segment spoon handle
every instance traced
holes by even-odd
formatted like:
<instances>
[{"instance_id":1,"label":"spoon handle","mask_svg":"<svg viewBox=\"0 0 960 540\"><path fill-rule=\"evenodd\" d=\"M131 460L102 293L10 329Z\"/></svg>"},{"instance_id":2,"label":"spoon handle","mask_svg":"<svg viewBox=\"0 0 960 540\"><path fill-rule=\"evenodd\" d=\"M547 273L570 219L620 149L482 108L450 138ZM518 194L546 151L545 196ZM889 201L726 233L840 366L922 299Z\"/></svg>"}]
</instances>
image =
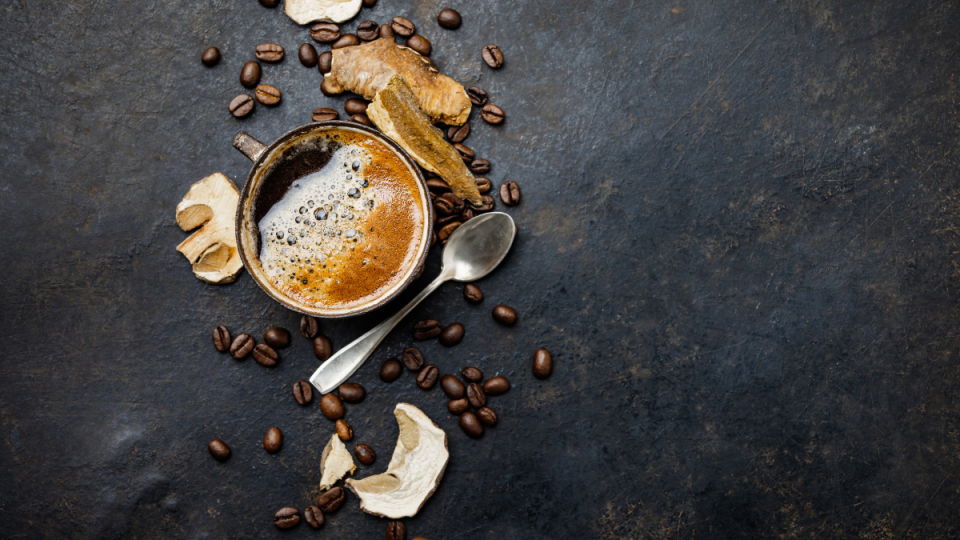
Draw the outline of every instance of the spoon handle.
<instances>
[{"instance_id":1,"label":"spoon handle","mask_svg":"<svg viewBox=\"0 0 960 540\"><path fill-rule=\"evenodd\" d=\"M310 382L324 395L334 390L351 376L375 350L382 341L399 322L425 298L451 277L446 272L442 272L439 276L419 294L398 312L362 336L340 350L320 366L310 378Z\"/></svg>"}]
</instances>

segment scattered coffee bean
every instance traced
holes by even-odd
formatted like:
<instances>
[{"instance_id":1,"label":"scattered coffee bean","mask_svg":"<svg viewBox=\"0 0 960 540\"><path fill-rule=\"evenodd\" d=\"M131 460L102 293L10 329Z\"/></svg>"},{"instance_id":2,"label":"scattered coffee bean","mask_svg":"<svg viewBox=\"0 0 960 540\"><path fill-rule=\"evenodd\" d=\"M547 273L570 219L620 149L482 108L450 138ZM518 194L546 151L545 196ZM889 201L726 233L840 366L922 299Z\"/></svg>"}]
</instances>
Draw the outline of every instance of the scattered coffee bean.
<instances>
[{"instance_id":1,"label":"scattered coffee bean","mask_svg":"<svg viewBox=\"0 0 960 540\"><path fill-rule=\"evenodd\" d=\"M429 40L418 34L415 34L409 38L406 45L411 49L418 53L422 56L429 57L432 51L432 46Z\"/></svg>"},{"instance_id":2,"label":"scattered coffee bean","mask_svg":"<svg viewBox=\"0 0 960 540\"><path fill-rule=\"evenodd\" d=\"M391 26L394 32L398 35L404 37L409 37L415 34L416 29L414 25L410 20L403 17L397 16L392 19Z\"/></svg>"},{"instance_id":3,"label":"scattered coffee bean","mask_svg":"<svg viewBox=\"0 0 960 540\"><path fill-rule=\"evenodd\" d=\"M517 314L514 308L501 304L494 307L492 313L494 320L501 324L510 326L515 324L517 320Z\"/></svg>"},{"instance_id":4,"label":"scattered coffee bean","mask_svg":"<svg viewBox=\"0 0 960 540\"><path fill-rule=\"evenodd\" d=\"M487 174L490 170L490 162L485 159L476 159L471 162L469 166L470 170L476 174Z\"/></svg>"},{"instance_id":5,"label":"scattered coffee bean","mask_svg":"<svg viewBox=\"0 0 960 540\"><path fill-rule=\"evenodd\" d=\"M455 213L461 212L465 207L465 201L453 193L451 192L449 193L445 193L439 196L452 203Z\"/></svg>"},{"instance_id":6,"label":"scattered coffee bean","mask_svg":"<svg viewBox=\"0 0 960 540\"><path fill-rule=\"evenodd\" d=\"M413 347L408 347L403 350L402 355L402 362L406 368L412 371L419 371L424 364L424 359L422 353L417 349Z\"/></svg>"},{"instance_id":7,"label":"scattered coffee bean","mask_svg":"<svg viewBox=\"0 0 960 540\"><path fill-rule=\"evenodd\" d=\"M304 510L304 518L308 525L313 528L316 529L320 528L324 523L324 518L323 513L319 507L311 505Z\"/></svg>"},{"instance_id":8,"label":"scattered coffee bean","mask_svg":"<svg viewBox=\"0 0 960 540\"><path fill-rule=\"evenodd\" d=\"M476 408L483 407L486 403L486 396L482 387L476 383L470 383L466 389L467 398L471 405Z\"/></svg>"},{"instance_id":9,"label":"scattered coffee bean","mask_svg":"<svg viewBox=\"0 0 960 540\"><path fill-rule=\"evenodd\" d=\"M386 24L382 24L379 29L380 38L395 40L395 33L391 25Z\"/></svg>"},{"instance_id":10,"label":"scattered coffee bean","mask_svg":"<svg viewBox=\"0 0 960 540\"><path fill-rule=\"evenodd\" d=\"M355 114L350 116L350 120L357 123L370 127L374 127L374 125L367 115L363 114Z\"/></svg>"},{"instance_id":11,"label":"scattered coffee bean","mask_svg":"<svg viewBox=\"0 0 960 540\"><path fill-rule=\"evenodd\" d=\"M331 43L336 41L340 36L340 29L338 24L322 22L313 25L310 30L311 36L315 41L322 43Z\"/></svg>"},{"instance_id":12,"label":"scattered coffee bean","mask_svg":"<svg viewBox=\"0 0 960 540\"><path fill-rule=\"evenodd\" d=\"M264 343L261 343L256 345L252 353L255 360L260 364L266 367L274 367L279 359L278 353L270 346Z\"/></svg>"},{"instance_id":13,"label":"scattered coffee bean","mask_svg":"<svg viewBox=\"0 0 960 540\"><path fill-rule=\"evenodd\" d=\"M232 357L239 360L245 357L253 351L256 344L256 342L254 338L248 334L243 333L235 337L230 347L230 353Z\"/></svg>"},{"instance_id":14,"label":"scattered coffee bean","mask_svg":"<svg viewBox=\"0 0 960 540\"><path fill-rule=\"evenodd\" d=\"M246 94L240 94L229 103L228 108L232 116L239 118L249 115L254 109L255 104L253 98Z\"/></svg>"},{"instance_id":15,"label":"scattered coffee bean","mask_svg":"<svg viewBox=\"0 0 960 540\"><path fill-rule=\"evenodd\" d=\"M341 487L334 487L324 492L318 497L317 505L324 513L331 513L337 510L341 505L344 502L346 493Z\"/></svg>"},{"instance_id":16,"label":"scattered coffee bean","mask_svg":"<svg viewBox=\"0 0 960 540\"><path fill-rule=\"evenodd\" d=\"M465 223L471 219L473 219L477 214L473 209L469 208L465 208L463 212L460 214L461 220L460 218L461 223Z\"/></svg>"},{"instance_id":17,"label":"scattered coffee bean","mask_svg":"<svg viewBox=\"0 0 960 540\"><path fill-rule=\"evenodd\" d=\"M424 320L416 323L413 328L413 338L420 340L432 338L438 336L442 330L440 323L434 320Z\"/></svg>"},{"instance_id":18,"label":"scattered coffee bean","mask_svg":"<svg viewBox=\"0 0 960 540\"><path fill-rule=\"evenodd\" d=\"M353 432L351 427L346 421L342 419L337 419L335 425L337 434L342 441L347 441L351 440L353 436Z\"/></svg>"},{"instance_id":19,"label":"scattered coffee bean","mask_svg":"<svg viewBox=\"0 0 960 540\"><path fill-rule=\"evenodd\" d=\"M278 62L282 60L284 56L284 50L282 46L270 43L256 45L255 51L255 55L258 60L269 62Z\"/></svg>"},{"instance_id":20,"label":"scattered coffee bean","mask_svg":"<svg viewBox=\"0 0 960 540\"><path fill-rule=\"evenodd\" d=\"M440 216L449 216L455 214L455 210L453 204L447 200L439 197L433 202L434 209L436 213Z\"/></svg>"},{"instance_id":21,"label":"scattered coffee bean","mask_svg":"<svg viewBox=\"0 0 960 540\"><path fill-rule=\"evenodd\" d=\"M332 354L332 343L326 336L318 335L313 342L313 350L316 357L320 362L323 362L330 358Z\"/></svg>"},{"instance_id":22,"label":"scattered coffee bean","mask_svg":"<svg viewBox=\"0 0 960 540\"><path fill-rule=\"evenodd\" d=\"M416 379L416 383L421 389L428 390L434 386L439 376L439 369L434 365L430 364L423 367L419 372Z\"/></svg>"},{"instance_id":23,"label":"scattered coffee bean","mask_svg":"<svg viewBox=\"0 0 960 540\"><path fill-rule=\"evenodd\" d=\"M461 374L463 378L469 381L478 383L482 381L483 377L483 374L481 370L475 367L471 366L467 366L462 369Z\"/></svg>"},{"instance_id":24,"label":"scattered coffee bean","mask_svg":"<svg viewBox=\"0 0 960 540\"><path fill-rule=\"evenodd\" d=\"M231 341L231 336L229 331L225 326L221 325L214 329L212 337L216 349L220 352L226 352L230 349Z\"/></svg>"},{"instance_id":25,"label":"scattered coffee bean","mask_svg":"<svg viewBox=\"0 0 960 540\"><path fill-rule=\"evenodd\" d=\"M320 406L322 414L329 420L334 421L344 417L345 411L342 401L336 394L328 393L323 396L320 401Z\"/></svg>"},{"instance_id":26,"label":"scattered coffee bean","mask_svg":"<svg viewBox=\"0 0 960 540\"><path fill-rule=\"evenodd\" d=\"M265 105L275 105L279 103L282 95L278 89L270 85L264 84L259 84L255 90L255 98L261 103Z\"/></svg>"},{"instance_id":27,"label":"scattered coffee bean","mask_svg":"<svg viewBox=\"0 0 960 540\"><path fill-rule=\"evenodd\" d=\"M212 67L216 65L220 61L221 57L220 51L215 47L209 47L202 53L201 60L204 65L208 67Z\"/></svg>"},{"instance_id":28,"label":"scattered coffee bean","mask_svg":"<svg viewBox=\"0 0 960 540\"><path fill-rule=\"evenodd\" d=\"M299 523L300 519L299 511L295 508L291 507L285 507L276 512L274 519L275 526L281 529L288 529L294 527Z\"/></svg>"},{"instance_id":29,"label":"scattered coffee bean","mask_svg":"<svg viewBox=\"0 0 960 540\"><path fill-rule=\"evenodd\" d=\"M274 348L284 348L288 346L290 342L290 333L285 329L281 327L272 327L267 330L264 335L264 342Z\"/></svg>"},{"instance_id":30,"label":"scattered coffee bean","mask_svg":"<svg viewBox=\"0 0 960 540\"><path fill-rule=\"evenodd\" d=\"M333 109L329 108L316 108L311 115L312 121L317 122L335 120L340 116L337 111Z\"/></svg>"},{"instance_id":31,"label":"scattered coffee bean","mask_svg":"<svg viewBox=\"0 0 960 540\"><path fill-rule=\"evenodd\" d=\"M342 383L338 389L338 394L341 399L349 403L358 403L363 401L365 397L365 391L364 387L356 383Z\"/></svg>"},{"instance_id":32,"label":"scattered coffee bean","mask_svg":"<svg viewBox=\"0 0 960 540\"><path fill-rule=\"evenodd\" d=\"M461 126L451 126L447 131L447 136L450 141L456 143L460 143L468 137L470 133L470 123L465 123Z\"/></svg>"},{"instance_id":33,"label":"scattered coffee bean","mask_svg":"<svg viewBox=\"0 0 960 540\"><path fill-rule=\"evenodd\" d=\"M439 342L445 346L453 346L459 343L463 339L465 332L464 324L459 323L453 323L443 329L439 337Z\"/></svg>"},{"instance_id":34,"label":"scattered coffee bean","mask_svg":"<svg viewBox=\"0 0 960 540\"><path fill-rule=\"evenodd\" d=\"M430 247L432 247L436 244L437 240L437 236L436 231L431 231L431 234Z\"/></svg>"},{"instance_id":35,"label":"scattered coffee bean","mask_svg":"<svg viewBox=\"0 0 960 540\"><path fill-rule=\"evenodd\" d=\"M377 0L363 0L362 2L363 6L368 8L372 8L377 4Z\"/></svg>"},{"instance_id":36,"label":"scattered coffee bean","mask_svg":"<svg viewBox=\"0 0 960 540\"><path fill-rule=\"evenodd\" d=\"M553 363L551 354L546 348L540 348L534 353L532 365L533 374L540 379L546 379L552 372Z\"/></svg>"},{"instance_id":37,"label":"scattered coffee bean","mask_svg":"<svg viewBox=\"0 0 960 540\"><path fill-rule=\"evenodd\" d=\"M357 28L357 35L360 40L367 41L372 41L379 38L379 26L376 22L367 20L359 24Z\"/></svg>"},{"instance_id":38,"label":"scattered coffee bean","mask_svg":"<svg viewBox=\"0 0 960 540\"><path fill-rule=\"evenodd\" d=\"M437 16L438 24L443 28L451 30L454 30L460 27L462 23L462 17L457 11L449 8L447 8L440 11Z\"/></svg>"},{"instance_id":39,"label":"scattered coffee bean","mask_svg":"<svg viewBox=\"0 0 960 540\"><path fill-rule=\"evenodd\" d=\"M259 3L263 6L268 8L272 8L279 4L279 0L259 0Z\"/></svg>"},{"instance_id":40,"label":"scattered coffee bean","mask_svg":"<svg viewBox=\"0 0 960 540\"><path fill-rule=\"evenodd\" d=\"M276 453L282 448L282 433L277 427L272 427L266 431L263 441L263 448L269 453Z\"/></svg>"},{"instance_id":41,"label":"scattered coffee bean","mask_svg":"<svg viewBox=\"0 0 960 540\"><path fill-rule=\"evenodd\" d=\"M482 57L485 63L492 68L496 69L502 67L504 60L502 52L496 45L490 44L482 48Z\"/></svg>"},{"instance_id":42,"label":"scattered coffee bean","mask_svg":"<svg viewBox=\"0 0 960 540\"><path fill-rule=\"evenodd\" d=\"M352 34L344 34L334 42L331 46L332 49L338 49L353 46L360 45L360 40L356 35Z\"/></svg>"},{"instance_id":43,"label":"scattered coffee bean","mask_svg":"<svg viewBox=\"0 0 960 540\"><path fill-rule=\"evenodd\" d=\"M477 87L469 87L466 91L469 98L472 104L476 106L482 106L486 104L488 99L488 96L487 92Z\"/></svg>"},{"instance_id":44,"label":"scattered coffee bean","mask_svg":"<svg viewBox=\"0 0 960 540\"><path fill-rule=\"evenodd\" d=\"M460 415L459 424L462 430L469 436L473 438L478 438L483 435L484 429L477 416L471 411L465 411Z\"/></svg>"},{"instance_id":45,"label":"scattered coffee bean","mask_svg":"<svg viewBox=\"0 0 960 540\"><path fill-rule=\"evenodd\" d=\"M457 220L442 227L438 232L438 239L444 242L456 231L457 227L458 228L463 224Z\"/></svg>"},{"instance_id":46,"label":"scattered coffee bean","mask_svg":"<svg viewBox=\"0 0 960 540\"><path fill-rule=\"evenodd\" d=\"M331 92L327 85L328 81L325 79L321 82L320 87L321 91L325 96L329 97L333 97L337 94L332 92Z\"/></svg>"},{"instance_id":47,"label":"scattered coffee bean","mask_svg":"<svg viewBox=\"0 0 960 540\"><path fill-rule=\"evenodd\" d=\"M376 459L376 455L372 448L365 444L361 443L356 445L354 452L355 455L360 462L365 465L372 465Z\"/></svg>"},{"instance_id":48,"label":"scattered coffee bean","mask_svg":"<svg viewBox=\"0 0 960 540\"><path fill-rule=\"evenodd\" d=\"M330 72L332 67L332 53L329 51L325 51L318 56L318 60L317 65L318 69L321 74L326 74Z\"/></svg>"},{"instance_id":49,"label":"scattered coffee bean","mask_svg":"<svg viewBox=\"0 0 960 540\"><path fill-rule=\"evenodd\" d=\"M312 339L316 337L319 331L319 326L316 319L305 314L301 319L300 324L300 329L302 336L308 339Z\"/></svg>"},{"instance_id":50,"label":"scattered coffee bean","mask_svg":"<svg viewBox=\"0 0 960 540\"><path fill-rule=\"evenodd\" d=\"M259 83L261 76L261 68L259 63L255 61L250 61L245 63L241 70L240 81L243 86L247 88L254 88Z\"/></svg>"},{"instance_id":51,"label":"scattered coffee bean","mask_svg":"<svg viewBox=\"0 0 960 540\"><path fill-rule=\"evenodd\" d=\"M495 396L503 394L509 390L510 386L509 380L502 376L495 376L483 383L482 389L486 394Z\"/></svg>"},{"instance_id":52,"label":"scattered coffee bean","mask_svg":"<svg viewBox=\"0 0 960 540\"><path fill-rule=\"evenodd\" d=\"M405 527L403 523L399 521L392 521L387 524L386 535L386 540L405 540L406 531Z\"/></svg>"},{"instance_id":53,"label":"scattered coffee bean","mask_svg":"<svg viewBox=\"0 0 960 540\"><path fill-rule=\"evenodd\" d=\"M458 152L463 160L468 164L474 159L475 155L474 151L470 148L460 143L455 143L454 147Z\"/></svg>"},{"instance_id":54,"label":"scattered coffee bean","mask_svg":"<svg viewBox=\"0 0 960 540\"><path fill-rule=\"evenodd\" d=\"M459 218L459 214L452 214L447 216L443 216L439 214L438 215L435 221L435 226L440 230L445 226L449 224L454 222L458 222L462 223ZM446 238L441 238L445 242ZM435 209L437 208L435 205Z\"/></svg>"},{"instance_id":55,"label":"scattered coffee bean","mask_svg":"<svg viewBox=\"0 0 960 540\"><path fill-rule=\"evenodd\" d=\"M494 411L487 407L481 407L477 410L476 414L480 422L488 426L495 426L498 420L497 416Z\"/></svg>"},{"instance_id":56,"label":"scattered coffee bean","mask_svg":"<svg viewBox=\"0 0 960 540\"><path fill-rule=\"evenodd\" d=\"M309 68L317 65L318 55L316 48L312 45L308 43L302 43L298 50L298 56L302 65Z\"/></svg>"},{"instance_id":57,"label":"scattered coffee bean","mask_svg":"<svg viewBox=\"0 0 960 540\"><path fill-rule=\"evenodd\" d=\"M480 212L486 212L491 210L495 207L495 202L494 198L488 195L482 195L482 203L478 206L473 206L471 203L471 206L475 211Z\"/></svg>"},{"instance_id":58,"label":"scattered coffee bean","mask_svg":"<svg viewBox=\"0 0 960 540\"><path fill-rule=\"evenodd\" d=\"M477 304L483 301L483 294L479 287L473 284L466 284L463 289L463 295L466 301L473 304Z\"/></svg>"},{"instance_id":59,"label":"scattered coffee bean","mask_svg":"<svg viewBox=\"0 0 960 540\"><path fill-rule=\"evenodd\" d=\"M499 191L501 201L508 206L514 206L520 202L520 192L519 187L515 181L507 181L502 184Z\"/></svg>"},{"instance_id":60,"label":"scattered coffee bean","mask_svg":"<svg viewBox=\"0 0 960 540\"><path fill-rule=\"evenodd\" d=\"M231 452L229 446L220 439L214 439L208 443L208 450L213 457L219 461L224 461L229 457Z\"/></svg>"},{"instance_id":61,"label":"scattered coffee bean","mask_svg":"<svg viewBox=\"0 0 960 540\"><path fill-rule=\"evenodd\" d=\"M462 399L465 394L465 388L462 382L456 377L449 374L441 376L440 383L442 389L449 399L454 400Z\"/></svg>"},{"instance_id":62,"label":"scattered coffee bean","mask_svg":"<svg viewBox=\"0 0 960 540\"><path fill-rule=\"evenodd\" d=\"M307 380L300 380L293 384L293 388L292 389L294 397L297 403L301 405L306 405L312 402L312 395L313 391L312 386Z\"/></svg>"},{"instance_id":63,"label":"scattered coffee bean","mask_svg":"<svg viewBox=\"0 0 960 540\"><path fill-rule=\"evenodd\" d=\"M361 114L365 114L367 110L369 103L363 99L357 98L348 98L344 104L344 110L348 115Z\"/></svg>"},{"instance_id":64,"label":"scattered coffee bean","mask_svg":"<svg viewBox=\"0 0 960 540\"><path fill-rule=\"evenodd\" d=\"M481 116L483 120L490 124L496 125L502 123L505 118L505 113L501 108L493 104L486 104L481 111Z\"/></svg>"},{"instance_id":65,"label":"scattered coffee bean","mask_svg":"<svg viewBox=\"0 0 960 540\"><path fill-rule=\"evenodd\" d=\"M488 193L492 188L492 183L488 178L484 177L476 177L476 182L478 190L481 194Z\"/></svg>"},{"instance_id":66,"label":"scattered coffee bean","mask_svg":"<svg viewBox=\"0 0 960 540\"><path fill-rule=\"evenodd\" d=\"M389 383L393 383L402 373L403 367L398 360L392 358L385 361L381 367L379 374L382 381Z\"/></svg>"},{"instance_id":67,"label":"scattered coffee bean","mask_svg":"<svg viewBox=\"0 0 960 540\"><path fill-rule=\"evenodd\" d=\"M469 401L465 398L454 400L448 401L448 411L452 414L457 415L461 414L469 409Z\"/></svg>"}]
</instances>

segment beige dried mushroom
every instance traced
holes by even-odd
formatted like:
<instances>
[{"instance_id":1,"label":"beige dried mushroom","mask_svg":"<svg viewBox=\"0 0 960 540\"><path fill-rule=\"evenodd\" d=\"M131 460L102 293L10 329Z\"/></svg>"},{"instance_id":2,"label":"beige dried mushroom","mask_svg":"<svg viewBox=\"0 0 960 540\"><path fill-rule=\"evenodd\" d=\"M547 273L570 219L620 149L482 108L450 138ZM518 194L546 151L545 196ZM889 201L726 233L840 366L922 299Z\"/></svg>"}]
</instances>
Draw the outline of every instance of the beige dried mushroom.
<instances>
[{"instance_id":1,"label":"beige dried mushroom","mask_svg":"<svg viewBox=\"0 0 960 540\"><path fill-rule=\"evenodd\" d=\"M200 229L183 241L176 249L183 254L191 262L196 278L215 284L223 284L232 283L243 267L236 244L235 219L239 193L233 182L221 173L214 173L193 185L176 208L176 220L181 229L189 231L203 225Z\"/></svg>"},{"instance_id":2,"label":"beige dried mushroom","mask_svg":"<svg viewBox=\"0 0 960 540\"><path fill-rule=\"evenodd\" d=\"M321 474L320 489L325 490L330 489L333 485L347 474L352 474L356 469L352 456L343 443L337 434L333 434L330 440L323 451L321 459Z\"/></svg>"},{"instance_id":3,"label":"beige dried mushroom","mask_svg":"<svg viewBox=\"0 0 960 540\"><path fill-rule=\"evenodd\" d=\"M359 12L362 0L285 0L285 13L297 23L302 25L316 21L327 20L338 23L349 20Z\"/></svg>"}]
</instances>

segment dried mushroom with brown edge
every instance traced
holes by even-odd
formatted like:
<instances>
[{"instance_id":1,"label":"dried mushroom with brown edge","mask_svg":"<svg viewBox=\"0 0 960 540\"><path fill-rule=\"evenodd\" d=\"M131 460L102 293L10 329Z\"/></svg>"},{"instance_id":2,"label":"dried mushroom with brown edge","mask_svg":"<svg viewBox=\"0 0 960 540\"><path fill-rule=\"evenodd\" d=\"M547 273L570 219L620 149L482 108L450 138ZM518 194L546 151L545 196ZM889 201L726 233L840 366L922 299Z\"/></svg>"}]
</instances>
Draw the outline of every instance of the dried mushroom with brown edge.
<instances>
[{"instance_id":1,"label":"dried mushroom with brown edge","mask_svg":"<svg viewBox=\"0 0 960 540\"><path fill-rule=\"evenodd\" d=\"M233 182L221 173L214 173L193 185L176 208L176 220L181 229L188 231L203 226L175 248L186 257L192 265L195 276L204 281L215 284L225 284L233 282L243 267L236 245L235 219L239 193Z\"/></svg>"},{"instance_id":2,"label":"dried mushroom with brown edge","mask_svg":"<svg viewBox=\"0 0 960 540\"><path fill-rule=\"evenodd\" d=\"M285 12L292 20L301 25L316 21L327 20L339 23L349 20L357 14L361 7L362 0L285 0Z\"/></svg>"},{"instance_id":3,"label":"dried mushroom with brown edge","mask_svg":"<svg viewBox=\"0 0 960 540\"><path fill-rule=\"evenodd\" d=\"M361 499L361 509L377 516L393 519L414 516L438 487L449 459L446 434L419 409L407 403L398 403L394 412L399 424L399 439L386 472L358 480L348 479L345 484Z\"/></svg>"},{"instance_id":4,"label":"dried mushroom with brown edge","mask_svg":"<svg viewBox=\"0 0 960 540\"><path fill-rule=\"evenodd\" d=\"M321 476L320 487L323 491L329 489L348 473L352 474L357 469L352 456L336 433L332 435L330 440L323 451L321 459Z\"/></svg>"}]
</instances>

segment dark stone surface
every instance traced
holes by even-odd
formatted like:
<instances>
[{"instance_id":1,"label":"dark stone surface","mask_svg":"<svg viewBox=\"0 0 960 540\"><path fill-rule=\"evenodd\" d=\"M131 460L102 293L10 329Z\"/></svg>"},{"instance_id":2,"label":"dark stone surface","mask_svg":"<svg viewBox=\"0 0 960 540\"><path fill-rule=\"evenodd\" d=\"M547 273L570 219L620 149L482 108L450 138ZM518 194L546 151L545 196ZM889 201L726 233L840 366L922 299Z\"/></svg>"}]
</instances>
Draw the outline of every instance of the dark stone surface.
<instances>
[{"instance_id":1,"label":"dark stone surface","mask_svg":"<svg viewBox=\"0 0 960 540\"><path fill-rule=\"evenodd\" d=\"M434 45L433 59L457 80L487 89L509 118L495 129L475 119L468 145L493 163L493 181L517 180L524 202L507 210L518 221L520 237L503 268L480 284L487 298L479 307L464 303L459 286L446 285L419 308L354 377L368 389L368 398L346 412L356 438L387 458L398 434L391 409L401 399L419 406L449 432L452 459L439 489L417 518L405 520L411 537L444 538L943 538L960 536L960 340L957 329L960 113L960 13L955 2L750 1L646 2L422 2L383 0L346 26L406 14ZM318 73L291 58L264 68L263 81L283 91L283 104L236 121L225 106L241 89L237 75L259 42L276 42L293 52L309 32L254 1L60 2L9 2L0 21L3 123L0 129L0 299L0 536L7 538L139 538L382 537L386 521L361 513L353 495L318 534L304 525L282 534L270 522L276 509L314 502L321 448L334 429L314 404L298 407L290 387L317 367L307 341L297 337L275 370L215 352L209 334L217 323L258 336L275 324L296 330L299 317L271 302L245 274L232 286L199 283L174 247L186 236L174 223L174 207L192 183L218 170L241 182L249 164L229 144L241 128L266 141L308 120L314 107L343 105L320 94ZM453 349L422 343L427 361L452 374L468 363L511 378L512 390L489 401L501 422L477 442L461 434L438 389L419 391L411 374L388 386L376 377L380 362L409 345L412 322L426 316L467 325L466 339ZM336 347L348 343L386 315L384 311L355 320L322 323ZM539 345L554 351L555 374L541 383L530 374L529 359ZM492 41L503 49L507 65L497 72L482 66L479 48ZM519 309L518 326L506 329L492 321L489 310L501 301ZM441 7L456 7L465 22L455 33L439 29L434 16ZM284 450L267 456L260 441L271 425L284 431ZM206 452L211 438L226 440L234 454L221 465ZM208 70L199 56L211 44L223 51L222 63ZM417 289L438 272L435 254ZM383 472L389 458L357 473Z\"/></svg>"}]
</instances>

